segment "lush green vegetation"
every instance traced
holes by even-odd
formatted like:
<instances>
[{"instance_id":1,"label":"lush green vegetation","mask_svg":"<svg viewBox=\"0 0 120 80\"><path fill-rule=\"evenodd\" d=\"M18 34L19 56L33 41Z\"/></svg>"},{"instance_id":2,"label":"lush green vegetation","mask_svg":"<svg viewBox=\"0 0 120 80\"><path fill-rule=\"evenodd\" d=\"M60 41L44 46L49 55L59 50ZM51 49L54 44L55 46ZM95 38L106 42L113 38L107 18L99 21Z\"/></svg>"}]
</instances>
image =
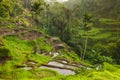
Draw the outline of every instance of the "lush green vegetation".
<instances>
[{"instance_id":1,"label":"lush green vegetation","mask_svg":"<svg viewBox=\"0 0 120 80\"><path fill-rule=\"evenodd\" d=\"M52 0L50 2L43 0L0 0L0 80L58 80L120 80L120 22L120 0L69 0L62 3L56 2L56 0ZM47 63L51 61L63 61L61 63L78 67L75 69L71 69L77 74L71 75L61 75L56 71L49 69L43 69L39 66L45 65L52 66Z\"/></svg>"}]
</instances>

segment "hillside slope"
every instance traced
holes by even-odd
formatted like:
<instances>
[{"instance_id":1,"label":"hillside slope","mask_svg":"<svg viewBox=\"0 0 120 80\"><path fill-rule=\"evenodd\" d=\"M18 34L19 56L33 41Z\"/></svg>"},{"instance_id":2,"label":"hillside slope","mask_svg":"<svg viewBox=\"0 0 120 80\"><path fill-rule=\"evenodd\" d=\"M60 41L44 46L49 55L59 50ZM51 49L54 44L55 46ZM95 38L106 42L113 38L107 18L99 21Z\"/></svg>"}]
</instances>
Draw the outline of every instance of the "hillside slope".
<instances>
[{"instance_id":1,"label":"hillside slope","mask_svg":"<svg viewBox=\"0 0 120 80\"><path fill-rule=\"evenodd\" d=\"M14 28L1 28L0 31L0 66L1 79L3 78L7 79L14 78L14 77L10 75L19 76L15 73L23 74L18 70L25 72L23 71L27 72L26 71L25 67L28 67L28 71L30 66L30 71L33 70L38 69L39 67L39 66L47 64L50 61L56 61L58 62L67 61L67 64L73 64L75 63L80 64L80 62L79 58L66 44L59 40L59 38L53 37L48 36L43 33L36 30L25 29L23 28L18 29ZM32 74L33 73L29 73L27 70L28 74ZM26 72L25 74L27 75Z\"/></svg>"}]
</instances>

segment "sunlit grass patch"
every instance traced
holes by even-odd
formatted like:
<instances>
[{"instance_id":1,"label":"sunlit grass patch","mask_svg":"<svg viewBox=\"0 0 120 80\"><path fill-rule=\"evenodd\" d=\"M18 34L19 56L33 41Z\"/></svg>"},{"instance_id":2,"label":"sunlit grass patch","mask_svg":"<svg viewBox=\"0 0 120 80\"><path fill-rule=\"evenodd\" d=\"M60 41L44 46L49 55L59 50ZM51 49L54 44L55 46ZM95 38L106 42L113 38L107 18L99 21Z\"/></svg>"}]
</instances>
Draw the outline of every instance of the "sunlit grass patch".
<instances>
[{"instance_id":1,"label":"sunlit grass patch","mask_svg":"<svg viewBox=\"0 0 120 80\"><path fill-rule=\"evenodd\" d=\"M49 57L38 54L31 54L28 56L29 60L31 60L37 62L40 64L44 64L51 60L51 58Z\"/></svg>"}]
</instances>

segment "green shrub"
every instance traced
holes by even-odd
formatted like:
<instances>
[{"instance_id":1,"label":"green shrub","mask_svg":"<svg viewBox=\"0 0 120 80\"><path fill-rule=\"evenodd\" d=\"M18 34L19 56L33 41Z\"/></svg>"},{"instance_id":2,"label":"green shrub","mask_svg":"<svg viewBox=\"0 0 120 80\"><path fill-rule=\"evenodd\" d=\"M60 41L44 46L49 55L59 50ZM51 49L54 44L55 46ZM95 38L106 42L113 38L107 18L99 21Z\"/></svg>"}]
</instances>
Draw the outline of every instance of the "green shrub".
<instances>
[{"instance_id":1,"label":"green shrub","mask_svg":"<svg viewBox=\"0 0 120 80\"><path fill-rule=\"evenodd\" d=\"M8 5L7 5L4 3L0 3L0 18L5 18L9 16L8 7L9 9Z\"/></svg>"},{"instance_id":2,"label":"green shrub","mask_svg":"<svg viewBox=\"0 0 120 80\"><path fill-rule=\"evenodd\" d=\"M120 40L119 40L115 43L109 43L108 46L108 51L111 55L113 59L116 59L114 60L118 63L116 64L120 64L120 53L119 55L120 51Z\"/></svg>"},{"instance_id":3,"label":"green shrub","mask_svg":"<svg viewBox=\"0 0 120 80\"><path fill-rule=\"evenodd\" d=\"M12 62L11 61L7 61L5 64L1 65L0 66L0 79L6 79L6 80L10 78L11 78L11 72L13 69L14 68Z\"/></svg>"},{"instance_id":4,"label":"green shrub","mask_svg":"<svg viewBox=\"0 0 120 80\"><path fill-rule=\"evenodd\" d=\"M10 57L10 50L6 48L0 48L0 58L3 58Z\"/></svg>"},{"instance_id":5,"label":"green shrub","mask_svg":"<svg viewBox=\"0 0 120 80\"><path fill-rule=\"evenodd\" d=\"M26 70L20 69L14 69L11 73L12 79L15 80L34 80L35 75L32 74L32 72Z\"/></svg>"},{"instance_id":6,"label":"green shrub","mask_svg":"<svg viewBox=\"0 0 120 80\"><path fill-rule=\"evenodd\" d=\"M104 63L103 69L106 70L111 71L109 72L114 72L118 70L118 68L113 65L110 64L105 62Z\"/></svg>"},{"instance_id":7,"label":"green shrub","mask_svg":"<svg viewBox=\"0 0 120 80\"><path fill-rule=\"evenodd\" d=\"M49 69L35 69L31 71L36 77L34 78L39 79L37 78L41 79L44 78L57 76L59 74L57 72Z\"/></svg>"}]
</instances>

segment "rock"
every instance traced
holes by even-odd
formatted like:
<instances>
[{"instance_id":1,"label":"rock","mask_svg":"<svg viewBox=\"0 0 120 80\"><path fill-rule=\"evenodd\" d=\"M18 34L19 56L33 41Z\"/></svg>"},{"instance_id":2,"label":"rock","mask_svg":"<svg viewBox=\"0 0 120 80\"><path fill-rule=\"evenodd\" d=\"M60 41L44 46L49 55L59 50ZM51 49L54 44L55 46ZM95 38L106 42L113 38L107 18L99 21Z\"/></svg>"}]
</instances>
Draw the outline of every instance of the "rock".
<instances>
[{"instance_id":1,"label":"rock","mask_svg":"<svg viewBox=\"0 0 120 80\"><path fill-rule=\"evenodd\" d=\"M58 52L54 52L52 58L54 58L60 54Z\"/></svg>"}]
</instances>

